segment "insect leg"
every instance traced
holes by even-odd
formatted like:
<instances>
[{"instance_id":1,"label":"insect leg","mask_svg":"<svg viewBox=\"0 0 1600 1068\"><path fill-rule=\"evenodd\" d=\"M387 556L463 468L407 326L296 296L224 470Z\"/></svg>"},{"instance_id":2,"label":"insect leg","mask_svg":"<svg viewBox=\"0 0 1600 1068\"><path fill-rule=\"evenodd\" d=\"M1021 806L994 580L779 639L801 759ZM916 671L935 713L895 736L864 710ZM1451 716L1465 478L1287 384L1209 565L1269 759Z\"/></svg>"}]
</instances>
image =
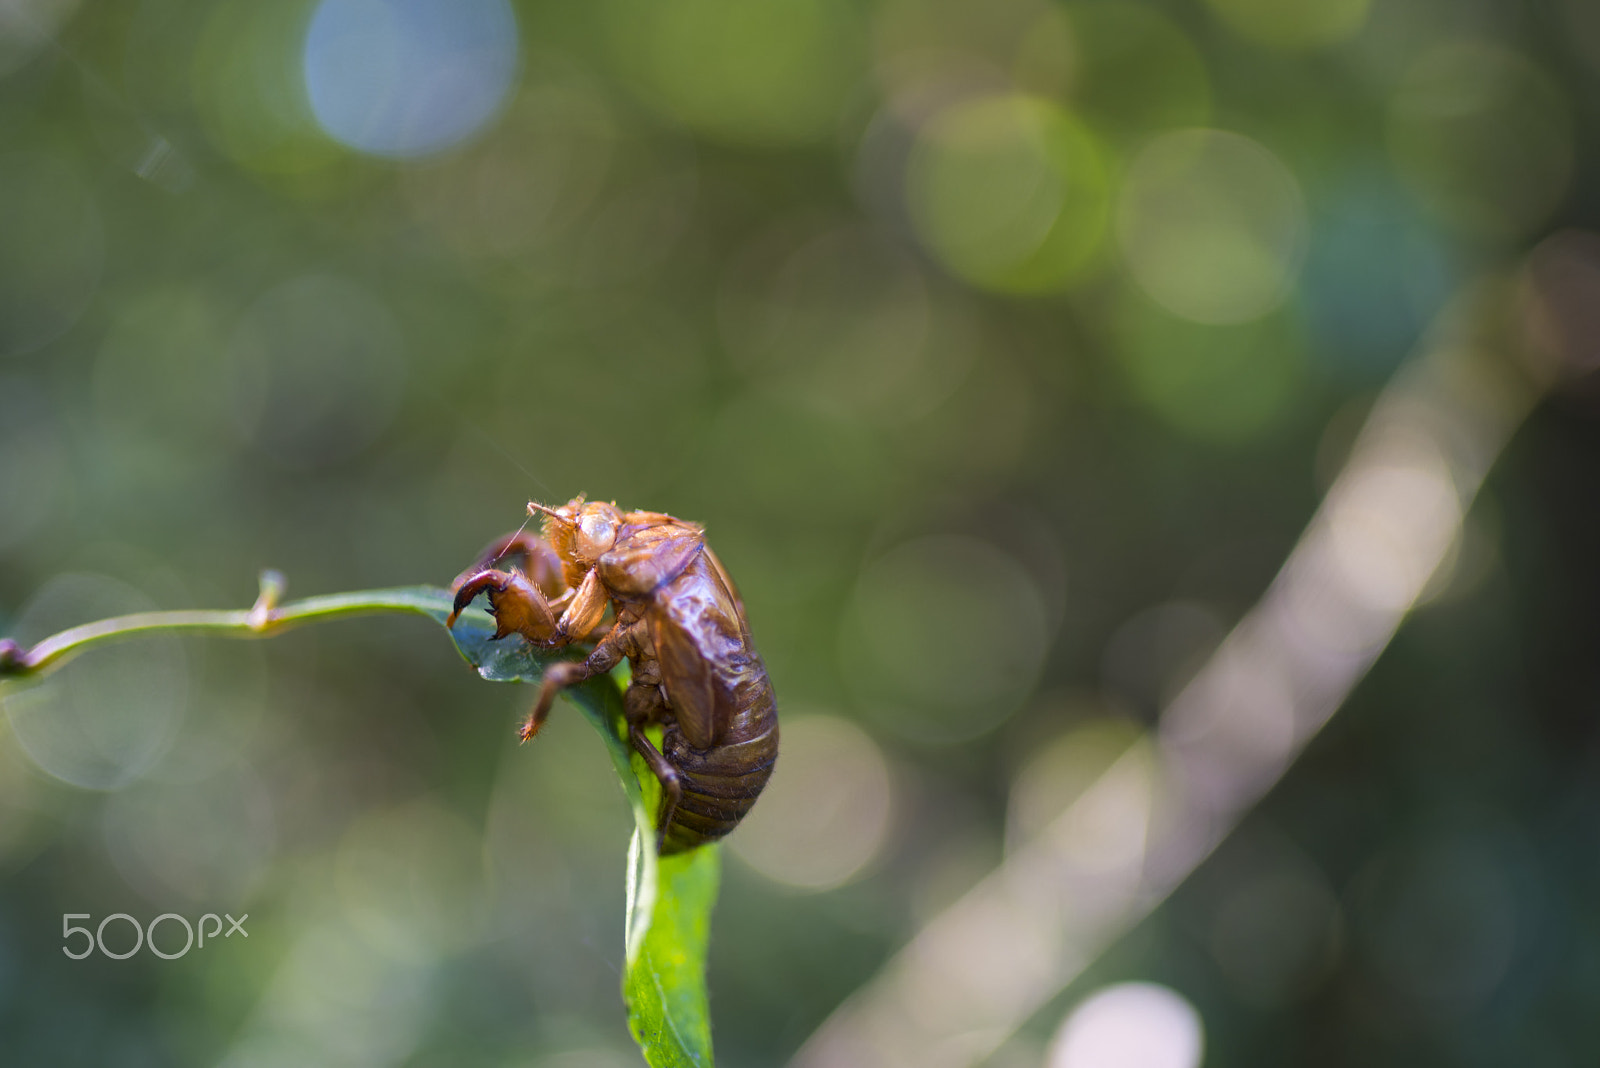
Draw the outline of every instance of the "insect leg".
<instances>
[{"instance_id":1,"label":"insect leg","mask_svg":"<svg viewBox=\"0 0 1600 1068\"><path fill-rule=\"evenodd\" d=\"M566 590L560 559L548 543L530 532L520 530L490 543L479 556L473 565L461 573L452 585L453 589L458 588L473 576L507 561L511 562L549 599L554 600Z\"/></svg>"},{"instance_id":2,"label":"insect leg","mask_svg":"<svg viewBox=\"0 0 1600 1068\"><path fill-rule=\"evenodd\" d=\"M559 691L596 675L610 671L626 656L635 650L635 631L639 624L626 626L614 626L583 661L564 661L553 664L545 672L538 697L533 709L520 731L520 737L524 742L537 735Z\"/></svg>"},{"instance_id":3,"label":"insect leg","mask_svg":"<svg viewBox=\"0 0 1600 1068\"><path fill-rule=\"evenodd\" d=\"M497 627L495 639L517 632L535 643L549 644L556 634L556 619L541 591L519 572L487 570L477 573L460 585L455 594L452 612L445 622L448 627L453 627L458 616L478 594L486 592Z\"/></svg>"},{"instance_id":4,"label":"insect leg","mask_svg":"<svg viewBox=\"0 0 1600 1068\"><path fill-rule=\"evenodd\" d=\"M660 809L658 814L656 847L659 854L664 847L666 832L672 821L682 797L683 790L680 774L656 748L645 734L642 723L630 723L629 736L633 747L645 761L660 783L662 792Z\"/></svg>"},{"instance_id":5,"label":"insect leg","mask_svg":"<svg viewBox=\"0 0 1600 1068\"><path fill-rule=\"evenodd\" d=\"M583 640L598 626L610 602L597 571L591 570L574 593L558 621L558 632L568 640Z\"/></svg>"}]
</instances>

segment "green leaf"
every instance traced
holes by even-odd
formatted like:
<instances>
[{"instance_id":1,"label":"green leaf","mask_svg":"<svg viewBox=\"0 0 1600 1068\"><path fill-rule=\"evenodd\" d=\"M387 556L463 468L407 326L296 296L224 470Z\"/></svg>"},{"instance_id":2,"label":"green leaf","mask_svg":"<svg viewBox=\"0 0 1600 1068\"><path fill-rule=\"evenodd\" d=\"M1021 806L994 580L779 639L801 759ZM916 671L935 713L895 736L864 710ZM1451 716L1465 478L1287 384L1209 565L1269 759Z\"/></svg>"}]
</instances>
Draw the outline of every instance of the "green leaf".
<instances>
[{"instance_id":1,"label":"green leaf","mask_svg":"<svg viewBox=\"0 0 1600 1068\"><path fill-rule=\"evenodd\" d=\"M662 857L658 862L656 895L647 929L641 938L631 939L622 992L628 1004L630 1029L649 1065L709 1068L713 1064L709 1012L704 979L710 917L718 892L720 858L717 845L706 845L685 853ZM638 855L640 836L636 831L630 861ZM630 914L634 902L630 893Z\"/></svg>"},{"instance_id":2,"label":"green leaf","mask_svg":"<svg viewBox=\"0 0 1600 1068\"><path fill-rule=\"evenodd\" d=\"M720 856L715 844L667 857L657 857L653 815L659 802L659 783L629 743L618 685L610 676L591 679L566 691L604 739L635 817L635 829L629 851L625 934L626 958L622 987L632 1034L651 1068L712 1068L713 1058L705 970L710 920L720 882ZM462 614L451 633L459 651L487 680L537 682L554 659L515 637L493 640L494 624L487 613L473 609ZM450 609L447 598L436 617L442 624Z\"/></svg>"}]
</instances>

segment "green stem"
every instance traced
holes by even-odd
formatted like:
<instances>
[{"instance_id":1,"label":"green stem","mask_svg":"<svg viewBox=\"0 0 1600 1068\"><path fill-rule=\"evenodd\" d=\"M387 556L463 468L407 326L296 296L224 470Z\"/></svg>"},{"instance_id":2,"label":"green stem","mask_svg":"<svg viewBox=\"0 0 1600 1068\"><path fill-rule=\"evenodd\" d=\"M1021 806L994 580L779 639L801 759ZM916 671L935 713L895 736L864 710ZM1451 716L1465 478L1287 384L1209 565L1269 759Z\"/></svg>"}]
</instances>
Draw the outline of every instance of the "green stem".
<instances>
[{"instance_id":1,"label":"green stem","mask_svg":"<svg viewBox=\"0 0 1600 1068\"><path fill-rule=\"evenodd\" d=\"M318 596L277 604L283 588L283 576L269 570L261 575L261 594L249 610L192 610L145 612L95 621L52 635L27 650L11 639L0 640L0 679L41 675L86 649L156 630L203 632L239 638L267 637L303 623L360 615L396 612L433 616L437 606L422 588L407 587Z\"/></svg>"}]
</instances>

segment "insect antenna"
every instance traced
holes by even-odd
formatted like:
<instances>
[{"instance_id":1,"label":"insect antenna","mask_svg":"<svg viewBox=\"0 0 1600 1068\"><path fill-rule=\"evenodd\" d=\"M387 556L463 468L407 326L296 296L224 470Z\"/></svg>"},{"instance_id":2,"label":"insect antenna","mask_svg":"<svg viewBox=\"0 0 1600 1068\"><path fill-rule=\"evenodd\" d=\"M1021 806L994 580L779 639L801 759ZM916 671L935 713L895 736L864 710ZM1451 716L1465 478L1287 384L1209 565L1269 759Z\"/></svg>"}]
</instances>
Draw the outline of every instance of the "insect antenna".
<instances>
[{"instance_id":1,"label":"insect antenna","mask_svg":"<svg viewBox=\"0 0 1600 1068\"><path fill-rule=\"evenodd\" d=\"M507 449L501 443L454 407L443 402L438 402L456 417L464 428L484 443L525 476L539 489L549 493L549 487L541 479L525 466Z\"/></svg>"},{"instance_id":2,"label":"insect antenna","mask_svg":"<svg viewBox=\"0 0 1600 1068\"><path fill-rule=\"evenodd\" d=\"M508 541L508 544L515 544L527 527L532 518L532 513L529 513ZM524 569L531 572L532 570L532 563L531 559L526 559L524 565Z\"/></svg>"},{"instance_id":3,"label":"insect antenna","mask_svg":"<svg viewBox=\"0 0 1600 1068\"><path fill-rule=\"evenodd\" d=\"M535 502L529 501L528 506L528 514L530 518L536 514L542 513L547 516L569 526L577 526L577 521L568 516L562 514L556 510Z\"/></svg>"}]
</instances>

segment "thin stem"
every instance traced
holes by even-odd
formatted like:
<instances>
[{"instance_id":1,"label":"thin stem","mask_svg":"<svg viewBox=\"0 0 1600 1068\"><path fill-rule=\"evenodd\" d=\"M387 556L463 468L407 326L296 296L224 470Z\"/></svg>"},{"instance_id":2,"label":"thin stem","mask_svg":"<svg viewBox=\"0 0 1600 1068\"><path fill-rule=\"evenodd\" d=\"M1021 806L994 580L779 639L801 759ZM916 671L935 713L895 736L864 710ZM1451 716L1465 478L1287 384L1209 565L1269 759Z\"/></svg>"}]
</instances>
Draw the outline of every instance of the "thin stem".
<instances>
[{"instance_id":1,"label":"thin stem","mask_svg":"<svg viewBox=\"0 0 1600 1068\"><path fill-rule=\"evenodd\" d=\"M423 587L405 587L318 596L277 604L284 583L280 574L269 571L261 575L261 596L249 610L188 610L147 612L106 619L74 627L48 637L27 650L11 639L0 640L0 679L41 675L88 648L156 630L203 632L239 638L269 637L299 624L360 615L395 612L436 616L439 592Z\"/></svg>"}]
</instances>

